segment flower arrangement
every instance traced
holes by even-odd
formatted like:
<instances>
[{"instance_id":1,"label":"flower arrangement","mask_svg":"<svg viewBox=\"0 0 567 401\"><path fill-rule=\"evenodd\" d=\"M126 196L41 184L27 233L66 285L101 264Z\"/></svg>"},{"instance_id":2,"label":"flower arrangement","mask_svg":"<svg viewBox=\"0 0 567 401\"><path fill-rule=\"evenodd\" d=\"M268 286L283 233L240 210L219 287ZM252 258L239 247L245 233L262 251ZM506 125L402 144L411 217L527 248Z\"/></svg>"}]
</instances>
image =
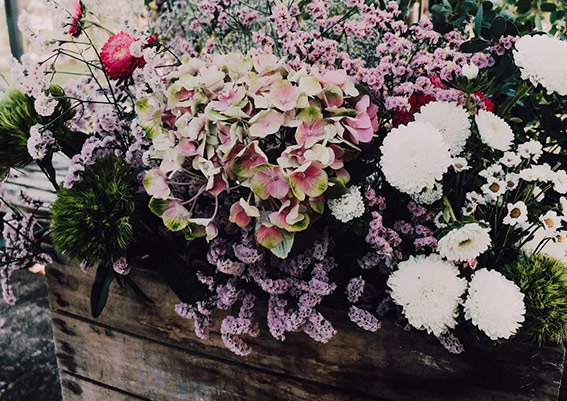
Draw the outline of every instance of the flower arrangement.
<instances>
[{"instance_id":1,"label":"flower arrangement","mask_svg":"<svg viewBox=\"0 0 567 401\"><path fill-rule=\"evenodd\" d=\"M552 36L520 35L513 21L500 16L471 18L472 32L453 30L441 33L426 19L410 25L396 2L381 5L371 1L259 2L257 10L237 3L216 1L189 2L174 11L165 3L151 34L127 28L114 35L87 18L100 15L78 0L63 19L66 39L57 41L39 64L25 58L13 68L14 87L0 106L0 139L16 150L0 156L0 167L6 172L37 162L58 191L49 229L26 215L7 214L3 224L8 241L0 269L4 297L14 303L8 279L16 267L50 259L38 244L51 241L58 252L98 271L90 304L95 317L104 309L108 287L115 279L140 290L129 276L132 267L144 264L160 272L179 298L176 313L193 321L196 335L206 339L221 310L220 333L225 346L240 356L252 351L245 338L259 335L258 325L264 320L273 338L284 341L288 332L301 332L324 344L340 331L325 315L328 308L341 309L360 329L380 335L381 320L394 318L407 327L434 335L450 352L463 352L462 338L474 333L498 342L516 336L544 343L563 341L567 337L564 272L567 268L565 144L555 137L563 128L565 90L549 57L565 56L565 41ZM82 63L84 74L60 88L52 85L47 77L58 74L57 61L67 58ZM50 157L58 151L68 156L71 163L63 184L56 181ZM182 16L189 35L163 28L163 23ZM106 43L99 46L92 39L93 29L107 33ZM489 38L476 38L488 25L497 27ZM21 230L20 242L11 230Z\"/></svg>"}]
</instances>

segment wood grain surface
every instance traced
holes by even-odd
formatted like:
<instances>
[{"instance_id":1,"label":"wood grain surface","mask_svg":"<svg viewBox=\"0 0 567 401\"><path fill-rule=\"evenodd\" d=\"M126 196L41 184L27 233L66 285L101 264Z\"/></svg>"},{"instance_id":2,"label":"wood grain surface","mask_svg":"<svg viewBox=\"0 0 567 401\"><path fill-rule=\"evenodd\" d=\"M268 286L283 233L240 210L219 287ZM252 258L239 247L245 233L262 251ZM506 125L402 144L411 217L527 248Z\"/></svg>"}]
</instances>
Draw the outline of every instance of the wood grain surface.
<instances>
[{"instance_id":1,"label":"wood grain surface","mask_svg":"<svg viewBox=\"0 0 567 401\"><path fill-rule=\"evenodd\" d=\"M564 347L537 347L513 340L497 347L486 341L466 343L466 352L461 355L450 355L435 339L415 332L406 332L388 320L377 333L362 332L339 311L324 311L339 332L327 345L317 343L303 334L291 333L283 343L273 339L262 321L260 337L246 339L254 350L248 357L238 357L225 348L220 338L218 326L214 327L208 340L203 342L193 334L191 321L180 318L174 310L177 299L161 279L152 272L137 269L130 275L154 302L145 304L128 288L113 283L107 307L95 322L90 316L88 295L95 270L84 274L76 265L54 264L47 269L49 290L60 369L144 398L157 399L177 399L173 390L176 379L181 380L183 388L194 388L197 392L184 394L183 399L198 400L326 400L377 400L469 401L511 400L558 401L564 358ZM159 391L155 386L141 386L140 364L157 371L168 390ZM233 389L235 399L218 392L224 387ZM148 376L143 383L149 383L150 375L145 371Z\"/></svg>"}]
</instances>

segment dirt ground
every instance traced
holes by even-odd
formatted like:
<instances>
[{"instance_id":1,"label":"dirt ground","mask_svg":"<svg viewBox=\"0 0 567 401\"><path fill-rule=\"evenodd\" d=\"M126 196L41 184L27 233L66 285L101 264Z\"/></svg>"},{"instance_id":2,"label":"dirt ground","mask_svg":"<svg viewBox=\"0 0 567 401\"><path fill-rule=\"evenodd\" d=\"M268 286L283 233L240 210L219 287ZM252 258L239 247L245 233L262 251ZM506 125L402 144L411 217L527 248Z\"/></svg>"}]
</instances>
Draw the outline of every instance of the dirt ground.
<instances>
[{"instance_id":1,"label":"dirt ground","mask_svg":"<svg viewBox=\"0 0 567 401\"><path fill-rule=\"evenodd\" d=\"M52 334L49 319L46 284L44 276L26 271L15 272L13 282L14 292L18 300L15 306L7 305L0 295L0 401L60 401L61 399Z\"/></svg>"}]
</instances>

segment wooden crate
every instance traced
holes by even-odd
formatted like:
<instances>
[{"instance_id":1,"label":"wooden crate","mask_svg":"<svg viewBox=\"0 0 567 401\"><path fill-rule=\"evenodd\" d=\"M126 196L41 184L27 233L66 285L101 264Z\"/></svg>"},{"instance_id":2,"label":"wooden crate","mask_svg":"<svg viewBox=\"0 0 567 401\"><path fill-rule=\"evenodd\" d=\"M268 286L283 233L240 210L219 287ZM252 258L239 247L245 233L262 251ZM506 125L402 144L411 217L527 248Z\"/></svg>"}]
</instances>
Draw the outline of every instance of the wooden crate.
<instances>
[{"instance_id":1,"label":"wooden crate","mask_svg":"<svg viewBox=\"0 0 567 401\"><path fill-rule=\"evenodd\" d=\"M272 338L263 326L259 337L247 339L254 351L247 357L235 356L223 346L217 326L213 329L209 341L203 342L193 334L191 321L180 318L175 312L176 297L154 272L134 271L132 277L155 303L144 303L129 289L113 283L108 304L100 318L93 320L89 314L89 297L94 271L83 273L77 265L53 264L47 271L53 326L64 400L148 400L259 401L308 400L334 401L401 400L444 401L473 400L556 401L560 399L560 387L565 356L563 347L537 347L514 341L496 347L484 342L469 345L465 353L458 356L450 354L434 339L401 329L387 320L377 333L363 332L346 319L343 312L325 311L338 330L338 335L325 345L316 343L302 333L293 333L282 343Z\"/></svg>"}]
</instances>

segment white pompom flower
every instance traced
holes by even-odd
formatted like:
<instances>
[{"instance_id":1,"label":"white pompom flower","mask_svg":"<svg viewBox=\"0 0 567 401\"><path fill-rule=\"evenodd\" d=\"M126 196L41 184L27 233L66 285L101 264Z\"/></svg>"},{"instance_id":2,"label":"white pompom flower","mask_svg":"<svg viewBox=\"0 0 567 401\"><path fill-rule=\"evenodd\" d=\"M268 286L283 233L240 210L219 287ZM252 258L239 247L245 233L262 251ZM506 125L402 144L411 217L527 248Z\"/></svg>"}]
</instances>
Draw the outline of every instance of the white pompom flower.
<instances>
[{"instance_id":1,"label":"white pompom flower","mask_svg":"<svg viewBox=\"0 0 567 401\"><path fill-rule=\"evenodd\" d=\"M488 250L492 242L489 233L491 229L483 227L477 223L470 223L458 228L454 229L450 231L438 241L438 251L440 255L449 260L454 261L464 261L471 260L479 256Z\"/></svg>"},{"instance_id":2,"label":"white pompom flower","mask_svg":"<svg viewBox=\"0 0 567 401\"><path fill-rule=\"evenodd\" d=\"M481 139L484 143L492 148L503 152L509 149L514 139L514 134L511 128L505 120L491 112L480 109L475 119Z\"/></svg>"},{"instance_id":3,"label":"white pompom flower","mask_svg":"<svg viewBox=\"0 0 567 401\"><path fill-rule=\"evenodd\" d=\"M364 201L359 188L360 187L354 186L349 188L348 192L336 199L330 199L327 203L332 215L340 221L346 223L356 218L360 217L364 214L365 208Z\"/></svg>"},{"instance_id":4,"label":"white pompom flower","mask_svg":"<svg viewBox=\"0 0 567 401\"><path fill-rule=\"evenodd\" d=\"M524 320L525 311L524 296L516 284L506 278L500 273L494 270L480 269L474 273L469 284L468 296L464 304L465 319L469 320L493 340L509 338L517 332Z\"/></svg>"},{"instance_id":5,"label":"white pompom flower","mask_svg":"<svg viewBox=\"0 0 567 401\"><path fill-rule=\"evenodd\" d=\"M402 192L412 194L421 192L425 188L433 188L436 181L441 180L451 164L449 148L442 135L432 124L413 122L405 126L401 126L392 130L386 137L381 148L382 156L380 163L383 172L388 183Z\"/></svg>"},{"instance_id":6,"label":"white pompom flower","mask_svg":"<svg viewBox=\"0 0 567 401\"><path fill-rule=\"evenodd\" d=\"M567 80L565 80L565 74L564 67L567 63L567 42L558 38L546 35L536 35L534 36L523 36L515 43L514 60L515 64L519 67L522 79L529 80L535 87L539 84L545 88L548 94L556 93L562 96L567 95Z\"/></svg>"},{"instance_id":7,"label":"white pompom flower","mask_svg":"<svg viewBox=\"0 0 567 401\"><path fill-rule=\"evenodd\" d=\"M403 313L411 325L417 329L424 329L428 332L438 336L455 327L458 314L458 307L462 302L462 296L468 286L466 280L458 277L459 271L452 263L445 261L438 255L433 255L411 257L406 261L399 263L398 270L392 273L388 279L387 284L391 290L391 296L397 305L402 306Z\"/></svg>"},{"instance_id":8,"label":"white pompom flower","mask_svg":"<svg viewBox=\"0 0 567 401\"><path fill-rule=\"evenodd\" d=\"M457 155L462 151L470 134L470 130L471 124L469 118L469 114L464 107L455 102L431 102L421 107L419 112L415 116L415 121L425 123L430 123L442 134L444 139L449 146L452 155Z\"/></svg>"}]
</instances>

